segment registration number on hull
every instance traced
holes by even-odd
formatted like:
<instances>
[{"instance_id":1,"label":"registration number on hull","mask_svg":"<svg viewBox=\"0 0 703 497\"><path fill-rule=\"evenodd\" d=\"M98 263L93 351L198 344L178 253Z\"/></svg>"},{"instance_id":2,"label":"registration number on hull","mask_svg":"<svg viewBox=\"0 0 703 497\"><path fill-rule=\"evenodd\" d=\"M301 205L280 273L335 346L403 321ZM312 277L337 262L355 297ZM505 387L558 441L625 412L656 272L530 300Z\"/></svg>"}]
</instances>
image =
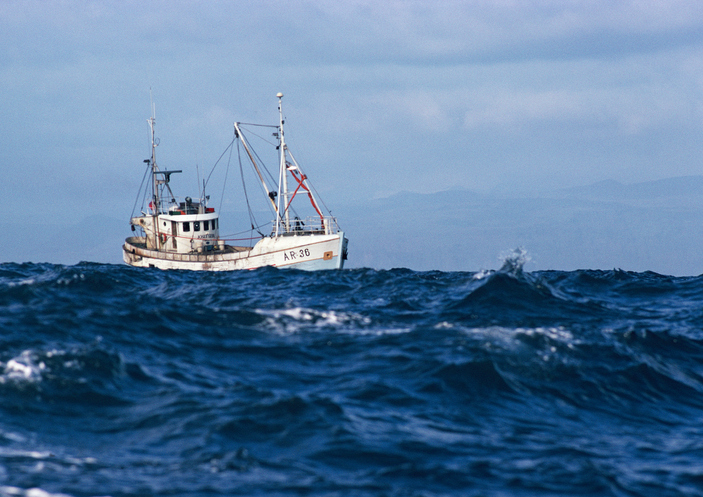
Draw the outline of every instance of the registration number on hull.
<instances>
[{"instance_id":1,"label":"registration number on hull","mask_svg":"<svg viewBox=\"0 0 703 497\"><path fill-rule=\"evenodd\" d=\"M309 248L304 248L306 249L292 250L283 252L284 257L284 261L293 261L308 258L311 254Z\"/></svg>"}]
</instances>

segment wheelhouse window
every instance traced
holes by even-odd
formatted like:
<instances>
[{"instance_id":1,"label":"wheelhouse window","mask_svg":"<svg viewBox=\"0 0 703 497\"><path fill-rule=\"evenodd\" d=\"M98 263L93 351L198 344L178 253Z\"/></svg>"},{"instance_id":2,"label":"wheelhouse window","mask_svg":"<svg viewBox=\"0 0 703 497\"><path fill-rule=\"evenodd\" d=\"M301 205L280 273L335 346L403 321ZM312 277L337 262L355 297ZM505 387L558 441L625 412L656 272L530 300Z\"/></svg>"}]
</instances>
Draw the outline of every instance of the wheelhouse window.
<instances>
[{"instance_id":1,"label":"wheelhouse window","mask_svg":"<svg viewBox=\"0 0 703 497\"><path fill-rule=\"evenodd\" d=\"M198 221L194 221L193 224L193 230L197 232L200 231L200 222Z\"/></svg>"},{"instance_id":2,"label":"wheelhouse window","mask_svg":"<svg viewBox=\"0 0 703 497\"><path fill-rule=\"evenodd\" d=\"M205 231L209 231L209 222L210 221L206 220L204 221L203 222L203 230Z\"/></svg>"},{"instance_id":3,"label":"wheelhouse window","mask_svg":"<svg viewBox=\"0 0 703 497\"><path fill-rule=\"evenodd\" d=\"M183 222L183 232L189 232L190 230L190 222Z\"/></svg>"},{"instance_id":4,"label":"wheelhouse window","mask_svg":"<svg viewBox=\"0 0 703 497\"><path fill-rule=\"evenodd\" d=\"M212 222L212 228L213 230L217 229L217 223L218 219L213 219Z\"/></svg>"}]
</instances>

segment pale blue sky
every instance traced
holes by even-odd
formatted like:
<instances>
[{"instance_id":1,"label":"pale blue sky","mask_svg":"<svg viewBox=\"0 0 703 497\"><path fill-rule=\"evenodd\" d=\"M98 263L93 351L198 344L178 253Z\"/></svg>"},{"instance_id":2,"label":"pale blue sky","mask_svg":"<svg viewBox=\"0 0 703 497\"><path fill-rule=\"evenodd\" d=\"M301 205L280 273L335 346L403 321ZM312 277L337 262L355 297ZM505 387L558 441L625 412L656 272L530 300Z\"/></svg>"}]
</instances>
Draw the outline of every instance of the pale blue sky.
<instances>
[{"instance_id":1,"label":"pale blue sky","mask_svg":"<svg viewBox=\"0 0 703 497\"><path fill-rule=\"evenodd\" d=\"M703 122L703 3L694 1L355 1L60 1L4 0L0 5L0 163L0 194L6 203L26 205L26 215L35 221L59 209L79 217L106 210L122 220L129 216L149 152L147 119L150 111L150 87L155 101L160 164L185 171L182 181L196 189L195 165L208 170L230 141L233 121L276 122L276 92L284 92L289 142L328 204L386 196L399 191L434 192L457 187L480 191L533 190L568 187L609 179L627 183L702 173Z\"/></svg>"}]
</instances>

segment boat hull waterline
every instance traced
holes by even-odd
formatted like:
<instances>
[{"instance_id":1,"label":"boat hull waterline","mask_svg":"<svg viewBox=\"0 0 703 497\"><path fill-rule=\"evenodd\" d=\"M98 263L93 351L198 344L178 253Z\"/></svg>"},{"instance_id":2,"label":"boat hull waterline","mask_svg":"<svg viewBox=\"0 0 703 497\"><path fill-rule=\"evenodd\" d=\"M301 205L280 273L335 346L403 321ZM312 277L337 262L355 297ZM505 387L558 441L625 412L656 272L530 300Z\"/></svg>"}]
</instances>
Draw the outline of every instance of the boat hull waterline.
<instances>
[{"instance_id":1,"label":"boat hull waterline","mask_svg":"<svg viewBox=\"0 0 703 497\"><path fill-rule=\"evenodd\" d=\"M133 237L127 238L123 247L123 256L125 263L136 267L212 271L225 271L254 269L265 266L306 270L325 270L342 269L347 248L347 240L344 236L344 231L329 235L317 235L274 237L263 238L252 247L243 247L225 246L224 250L201 253L181 254L150 249L146 249L146 241L144 237Z\"/></svg>"}]
</instances>

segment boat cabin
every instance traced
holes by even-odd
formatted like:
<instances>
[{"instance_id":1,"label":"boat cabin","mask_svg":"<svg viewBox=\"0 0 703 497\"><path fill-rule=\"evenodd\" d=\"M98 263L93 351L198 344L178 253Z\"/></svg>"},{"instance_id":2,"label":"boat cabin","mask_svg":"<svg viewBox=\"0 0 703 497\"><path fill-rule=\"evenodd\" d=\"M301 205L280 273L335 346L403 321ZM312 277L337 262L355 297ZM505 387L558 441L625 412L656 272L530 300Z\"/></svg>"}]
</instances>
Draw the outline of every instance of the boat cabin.
<instances>
[{"instance_id":1,"label":"boat cabin","mask_svg":"<svg viewBox=\"0 0 703 497\"><path fill-rule=\"evenodd\" d=\"M175 203L168 208L167 212L154 216L147 215L132 219L132 224L141 228L145 231L147 248L163 251L183 254L192 253L202 253L214 250L224 250L224 241L219 239L219 217L214 208L208 207L199 202L194 202L187 196L184 202Z\"/></svg>"}]
</instances>

